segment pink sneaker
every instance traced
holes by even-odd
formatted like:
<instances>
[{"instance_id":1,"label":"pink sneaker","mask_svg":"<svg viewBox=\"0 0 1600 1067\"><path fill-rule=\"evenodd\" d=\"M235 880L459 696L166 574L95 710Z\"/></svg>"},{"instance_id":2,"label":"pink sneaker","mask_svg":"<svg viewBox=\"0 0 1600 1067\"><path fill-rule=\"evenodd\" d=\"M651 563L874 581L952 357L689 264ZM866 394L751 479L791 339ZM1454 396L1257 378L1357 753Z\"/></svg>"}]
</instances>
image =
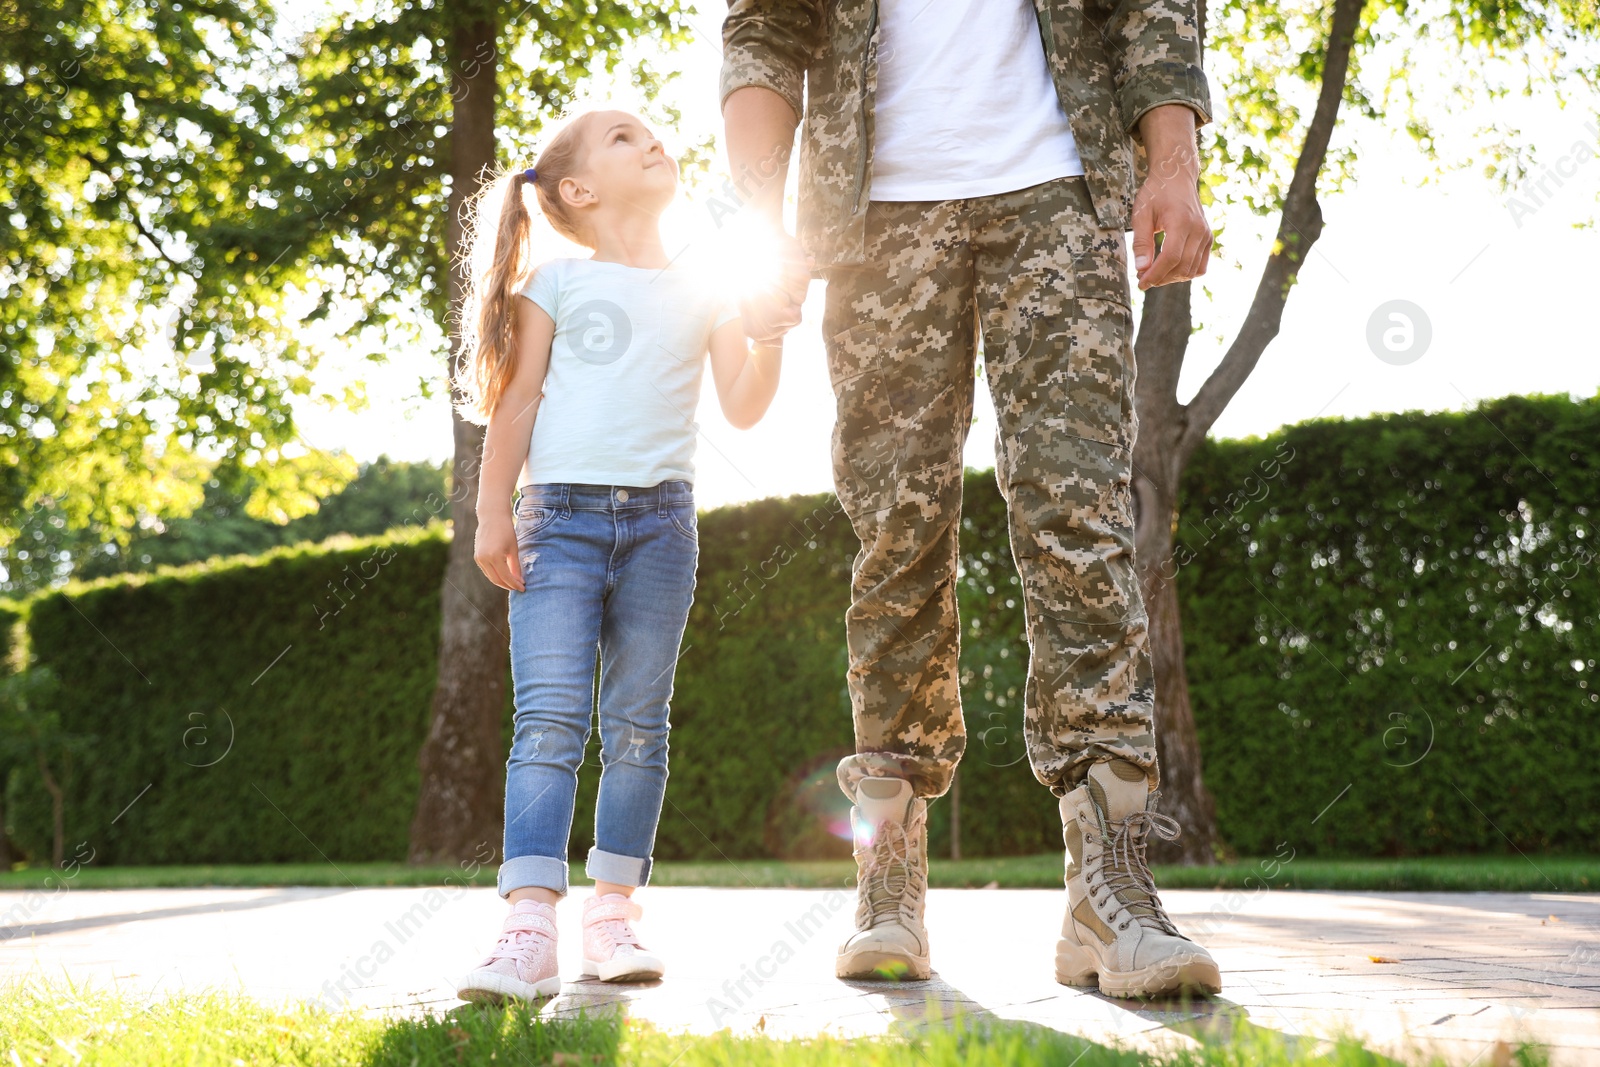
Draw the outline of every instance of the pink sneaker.
<instances>
[{"instance_id":1,"label":"pink sneaker","mask_svg":"<svg viewBox=\"0 0 1600 1067\"><path fill-rule=\"evenodd\" d=\"M642 908L628 896L613 893L585 900L583 920L584 948L583 975L597 977L603 981L646 981L660 978L665 971L661 959L645 951L630 923L641 918Z\"/></svg>"},{"instance_id":2,"label":"pink sneaker","mask_svg":"<svg viewBox=\"0 0 1600 1067\"><path fill-rule=\"evenodd\" d=\"M498 1003L511 999L531 1001L559 995L561 988L556 952L557 934L554 906L524 899L514 906L505 921L501 938L485 961L458 982L458 997L466 1001Z\"/></svg>"}]
</instances>

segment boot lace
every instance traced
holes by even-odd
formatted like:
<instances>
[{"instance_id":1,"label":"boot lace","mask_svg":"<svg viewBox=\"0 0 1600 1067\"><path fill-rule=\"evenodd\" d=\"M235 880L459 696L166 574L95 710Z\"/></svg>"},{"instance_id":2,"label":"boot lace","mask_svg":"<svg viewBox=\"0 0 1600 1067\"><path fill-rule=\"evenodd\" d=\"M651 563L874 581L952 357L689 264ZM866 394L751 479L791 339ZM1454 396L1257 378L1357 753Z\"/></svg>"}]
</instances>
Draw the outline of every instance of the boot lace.
<instances>
[{"instance_id":1,"label":"boot lace","mask_svg":"<svg viewBox=\"0 0 1600 1067\"><path fill-rule=\"evenodd\" d=\"M917 847L919 826L914 822L910 828L894 820L884 820L874 826L870 844L864 846L858 841L854 852L859 868L862 891L858 911L858 927L863 929L889 921L914 919L924 888Z\"/></svg>"},{"instance_id":2,"label":"boot lace","mask_svg":"<svg viewBox=\"0 0 1600 1067\"><path fill-rule=\"evenodd\" d=\"M1174 818L1152 811L1144 810L1130 813L1117 823L1107 843L1108 860L1101 868L1100 888L1116 898L1130 917L1118 925L1121 930L1136 921L1146 928L1181 937L1160 901L1146 857L1149 833L1153 832L1163 840L1175 840L1181 829Z\"/></svg>"}]
</instances>

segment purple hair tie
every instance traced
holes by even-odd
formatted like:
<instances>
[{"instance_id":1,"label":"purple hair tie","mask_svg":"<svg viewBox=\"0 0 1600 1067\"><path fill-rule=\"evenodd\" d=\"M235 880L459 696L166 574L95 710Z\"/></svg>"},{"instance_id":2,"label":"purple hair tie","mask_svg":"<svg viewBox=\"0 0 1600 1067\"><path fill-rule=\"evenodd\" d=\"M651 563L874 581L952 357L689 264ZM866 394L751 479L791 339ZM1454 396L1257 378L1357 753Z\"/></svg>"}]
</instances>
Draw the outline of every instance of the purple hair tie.
<instances>
[{"instance_id":1,"label":"purple hair tie","mask_svg":"<svg viewBox=\"0 0 1600 1067\"><path fill-rule=\"evenodd\" d=\"M535 168L529 168L523 171L523 176L527 182L532 183L537 180L537 172Z\"/></svg>"}]
</instances>

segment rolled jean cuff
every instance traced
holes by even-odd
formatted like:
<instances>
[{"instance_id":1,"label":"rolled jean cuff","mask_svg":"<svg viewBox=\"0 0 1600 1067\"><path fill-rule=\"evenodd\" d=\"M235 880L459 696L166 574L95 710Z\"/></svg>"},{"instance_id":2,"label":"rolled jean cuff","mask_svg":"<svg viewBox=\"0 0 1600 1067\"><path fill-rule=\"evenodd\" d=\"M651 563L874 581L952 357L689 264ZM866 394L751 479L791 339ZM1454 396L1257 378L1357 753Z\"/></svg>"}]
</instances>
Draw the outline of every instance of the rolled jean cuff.
<instances>
[{"instance_id":1,"label":"rolled jean cuff","mask_svg":"<svg viewBox=\"0 0 1600 1067\"><path fill-rule=\"evenodd\" d=\"M603 881L623 886L641 887L647 885L652 863L650 858L637 858L606 852L598 848L591 848L587 854L586 873L594 881Z\"/></svg>"},{"instance_id":2,"label":"rolled jean cuff","mask_svg":"<svg viewBox=\"0 0 1600 1067\"><path fill-rule=\"evenodd\" d=\"M500 897L505 898L516 889L537 887L551 890L564 896L568 891L568 863L563 859L541 856L522 856L508 859L500 865L497 878L497 886Z\"/></svg>"}]
</instances>

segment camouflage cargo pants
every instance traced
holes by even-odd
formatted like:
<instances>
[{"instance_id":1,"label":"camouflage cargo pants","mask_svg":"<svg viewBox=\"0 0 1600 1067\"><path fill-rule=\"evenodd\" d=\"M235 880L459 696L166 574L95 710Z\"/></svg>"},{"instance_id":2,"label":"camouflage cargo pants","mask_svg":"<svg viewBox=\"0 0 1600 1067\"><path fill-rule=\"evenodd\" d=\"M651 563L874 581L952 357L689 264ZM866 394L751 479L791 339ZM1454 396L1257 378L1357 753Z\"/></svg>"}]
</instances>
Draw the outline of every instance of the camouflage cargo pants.
<instances>
[{"instance_id":1,"label":"camouflage cargo pants","mask_svg":"<svg viewBox=\"0 0 1600 1067\"><path fill-rule=\"evenodd\" d=\"M871 202L867 207L867 262L828 270L824 332L837 409L832 456L837 492L862 546L854 562L847 633L856 754L840 762L839 780L848 795L863 775L907 777L920 797L944 794L966 744L958 683L959 628L955 585L965 436L972 422L977 332L997 416L996 476L1007 505L1012 550L1022 581L1030 656L1025 696L1025 742L1034 774L1059 796L1074 786L1094 762L1116 755L1145 767L1155 785L1152 672L1146 647L1146 620L1132 557L1131 453L1135 432L1130 297L1123 232L1098 226L1083 179L1063 178L1005 194L939 202Z\"/></svg>"}]
</instances>

